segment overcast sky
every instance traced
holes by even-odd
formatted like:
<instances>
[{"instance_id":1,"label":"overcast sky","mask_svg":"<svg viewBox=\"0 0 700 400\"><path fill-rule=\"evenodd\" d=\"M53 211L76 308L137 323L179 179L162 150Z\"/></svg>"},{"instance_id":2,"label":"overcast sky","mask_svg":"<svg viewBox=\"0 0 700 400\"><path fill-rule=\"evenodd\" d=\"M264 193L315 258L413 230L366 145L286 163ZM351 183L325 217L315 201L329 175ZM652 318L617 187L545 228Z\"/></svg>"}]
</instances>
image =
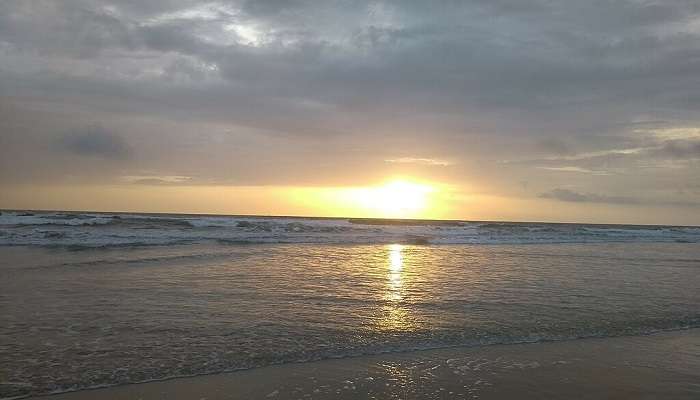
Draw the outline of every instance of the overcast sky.
<instances>
[{"instance_id":1,"label":"overcast sky","mask_svg":"<svg viewBox=\"0 0 700 400\"><path fill-rule=\"evenodd\" d=\"M237 199L235 188L269 188L367 186L398 175L450 186L449 217L456 218L700 224L700 2L693 0L526 1L520 0L428 1L175 1L3 0L0 4L0 208L78 208L162 211L297 213L296 207L282 201L256 208L251 197ZM223 203L193 201L218 187L232 195Z\"/></svg>"}]
</instances>

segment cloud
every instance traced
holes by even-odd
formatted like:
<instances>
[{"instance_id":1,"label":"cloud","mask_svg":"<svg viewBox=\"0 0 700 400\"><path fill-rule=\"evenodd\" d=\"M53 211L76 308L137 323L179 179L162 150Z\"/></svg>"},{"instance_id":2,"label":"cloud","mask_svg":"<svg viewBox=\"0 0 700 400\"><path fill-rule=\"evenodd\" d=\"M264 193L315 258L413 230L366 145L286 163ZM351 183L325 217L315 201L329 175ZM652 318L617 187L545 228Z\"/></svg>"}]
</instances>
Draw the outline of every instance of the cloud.
<instances>
[{"instance_id":1,"label":"cloud","mask_svg":"<svg viewBox=\"0 0 700 400\"><path fill-rule=\"evenodd\" d=\"M573 152L570 145L561 139L555 138L548 138L537 141L537 146L545 151L545 152L553 154L557 156L564 156L571 155Z\"/></svg>"},{"instance_id":2,"label":"cloud","mask_svg":"<svg viewBox=\"0 0 700 400\"><path fill-rule=\"evenodd\" d=\"M700 140L673 140L665 141L663 145L650 151L653 155L667 158L678 159L700 159Z\"/></svg>"},{"instance_id":3,"label":"cloud","mask_svg":"<svg viewBox=\"0 0 700 400\"><path fill-rule=\"evenodd\" d=\"M607 175L610 173L602 170L594 170L573 166L550 167L546 167L542 166L536 168L547 170L561 172L567 172L582 173L596 175Z\"/></svg>"},{"instance_id":4,"label":"cloud","mask_svg":"<svg viewBox=\"0 0 700 400\"><path fill-rule=\"evenodd\" d=\"M626 196L614 196L601 194L587 193L581 193L563 188L556 188L548 192L542 193L538 196L541 198L550 199L566 202L581 203L602 203L624 205L651 205L662 206L685 207L692 207L690 208L700 207L700 201L669 200L663 199L639 199Z\"/></svg>"},{"instance_id":5,"label":"cloud","mask_svg":"<svg viewBox=\"0 0 700 400\"><path fill-rule=\"evenodd\" d=\"M542 198L558 200L568 202L604 203L619 204L638 204L639 202L633 198L622 196L614 196L595 194L585 194L562 188L556 188L548 192L540 194L539 197Z\"/></svg>"},{"instance_id":6,"label":"cloud","mask_svg":"<svg viewBox=\"0 0 700 400\"><path fill-rule=\"evenodd\" d=\"M610 104L624 94L628 103L640 93L647 93L661 102L675 101L687 94L681 83L692 79L698 61L691 55L698 47L691 21L697 10L683 1L660 5L646 5L631 1L605 3L606 17L600 18L600 5L582 5L575 2L550 3L542 1L519 4L511 1L458 3L427 9L417 2L356 3L352 5L335 2L322 6L312 2L213 2L203 5L187 1L157 1L147 8L131 2L42 3L35 5L10 0L5 6L6 39L14 48L47 51L46 55L75 57L95 63L111 62L111 71L128 77L144 65L165 73L173 58L186 57L208 66L216 66L220 78L242 91L252 90L268 109L282 98L355 106L364 104L366 113L396 104L397 109L419 104L419 111L454 111L470 109L530 110L553 115L574 103L584 106ZM673 85L672 99L662 98L658 86ZM673 34L662 34L666 24L678 31ZM241 32L256 38L241 43ZM68 72L78 73L91 66L83 65ZM61 63L44 63L58 69Z\"/></svg>"},{"instance_id":7,"label":"cloud","mask_svg":"<svg viewBox=\"0 0 700 400\"><path fill-rule=\"evenodd\" d=\"M654 135L650 137L637 139L636 147L622 148L612 148L601 150L577 152L573 151L566 155L556 155L530 159L506 160L501 162L505 164L522 165L531 166L538 169L553 171L586 173L596 175L604 175L609 174L615 169L626 169L628 173L634 168L654 166L661 169L666 168L678 168L680 162L686 162L700 159L700 139L693 137L685 139L677 139L667 140Z\"/></svg>"},{"instance_id":8,"label":"cloud","mask_svg":"<svg viewBox=\"0 0 700 400\"><path fill-rule=\"evenodd\" d=\"M186 176L170 176L148 175L140 175L136 176L122 176L121 179L126 182L131 184L146 185L182 185L192 183L192 177Z\"/></svg>"},{"instance_id":9,"label":"cloud","mask_svg":"<svg viewBox=\"0 0 700 400\"><path fill-rule=\"evenodd\" d=\"M654 148L630 148L628 149L612 149L583 153L579 153L568 156L557 156L548 158L545 160L550 160L557 161L559 160L572 161L594 159L598 158L615 157L617 156L624 157L631 155L639 154Z\"/></svg>"},{"instance_id":10,"label":"cloud","mask_svg":"<svg viewBox=\"0 0 700 400\"><path fill-rule=\"evenodd\" d=\"M407 164L415 164L431 166L448 166L453 164L445 160L426 158L400 157L402 158L389 159L383 160L388 163Z\"/></svg>"},{"instance_id":11,"label":"cloud","mask_svg":"<svg viewBox=\"0 0 700 400\"><path fill-rule=\"evenodd\" d=\"M128 157L130 153L130 148L123 138L110 132L99 126L95 125L76 130L65 136L62 143L65 149L74 154L84 156L93 156L111 159L124 159Z\"/></svg>"}]
</instances>

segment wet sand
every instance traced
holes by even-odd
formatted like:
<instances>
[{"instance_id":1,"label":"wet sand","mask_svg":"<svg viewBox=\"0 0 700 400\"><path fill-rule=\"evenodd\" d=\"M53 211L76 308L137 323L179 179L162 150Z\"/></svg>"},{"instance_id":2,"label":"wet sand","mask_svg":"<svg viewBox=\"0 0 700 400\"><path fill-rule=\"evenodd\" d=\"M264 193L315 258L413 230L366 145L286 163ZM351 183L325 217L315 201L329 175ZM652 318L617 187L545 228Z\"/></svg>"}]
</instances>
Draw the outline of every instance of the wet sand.
<instances>
[{"instance_id":1,"label":"wet sand","mask_svg":"<svg viewBox=\"0 0 700 400\"><path fill-rule=\"evenodd\" d=\"M423 399L604 399L700 399L700 328L645 336L577 340L556 342L431 350L282 365L236 372L91 390L41 397L46 400L127 399Z\"/></svg>"}]
</instances>

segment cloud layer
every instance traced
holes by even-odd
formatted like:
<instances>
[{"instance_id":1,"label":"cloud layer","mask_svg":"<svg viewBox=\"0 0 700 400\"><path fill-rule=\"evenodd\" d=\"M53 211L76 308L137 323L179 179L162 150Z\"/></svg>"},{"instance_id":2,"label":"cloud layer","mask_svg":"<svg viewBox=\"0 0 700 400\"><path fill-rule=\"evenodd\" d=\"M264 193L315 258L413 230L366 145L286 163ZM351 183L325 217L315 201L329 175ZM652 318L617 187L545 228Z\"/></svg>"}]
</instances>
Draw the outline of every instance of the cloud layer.
<instances>
[{"instance_id":1,"label":"cloud layer","mask_svg":"<svg viewBox=\"0 0 700 400\"><path fill-rule=\"evenodd\" d=\"M464 2L370 1L214 1L206 3L185 0L121 1L78 0L69 2L8 0L0 4L0 183L83 182L124 182L127 176L185 176L187 184L256 185L355 185L399 174L437 180L482 193L519 199L570 202L581 193L607 193L586 201L614 205L665 204L665 208L699 201L700 143L700 2L688 0L559 1L477 0Z\"/></svg>"},{"instance_id":2,"label":"cloud layer","mask_svg":"<svg viewBox=\"0 0 700 400\"><path fill-rule=\"evenodd\" d=\"M86 156L94 156L115 159L121 159L125 158L129 155L130 150L123 138L105 130L99 126L89 126L74 132L69 133L63 140L63 144L68 151L77 155Z\"/></svg>"}]
</instances>

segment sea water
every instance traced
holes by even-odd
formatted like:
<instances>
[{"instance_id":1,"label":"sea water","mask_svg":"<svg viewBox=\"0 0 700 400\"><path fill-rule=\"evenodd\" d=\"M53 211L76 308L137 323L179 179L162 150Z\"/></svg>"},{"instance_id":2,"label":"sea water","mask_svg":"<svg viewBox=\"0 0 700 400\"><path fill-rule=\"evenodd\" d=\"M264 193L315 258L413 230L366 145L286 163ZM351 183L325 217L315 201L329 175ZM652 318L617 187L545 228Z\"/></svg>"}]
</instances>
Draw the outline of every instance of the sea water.
<instances>
[{"instance_id":1,"label":"sea water","mask_svg":"<svg viewBox=\"0 0 700 400\"><path fill-rule=\"evenodd\" d=\"M692 227L470 222L407 222L324 219L108 214L2 212L0 222L0 397L40 394L252 368L275 364L433 348L621 336L700 327L700 229Z\"/></svg>"}]
</instances>

